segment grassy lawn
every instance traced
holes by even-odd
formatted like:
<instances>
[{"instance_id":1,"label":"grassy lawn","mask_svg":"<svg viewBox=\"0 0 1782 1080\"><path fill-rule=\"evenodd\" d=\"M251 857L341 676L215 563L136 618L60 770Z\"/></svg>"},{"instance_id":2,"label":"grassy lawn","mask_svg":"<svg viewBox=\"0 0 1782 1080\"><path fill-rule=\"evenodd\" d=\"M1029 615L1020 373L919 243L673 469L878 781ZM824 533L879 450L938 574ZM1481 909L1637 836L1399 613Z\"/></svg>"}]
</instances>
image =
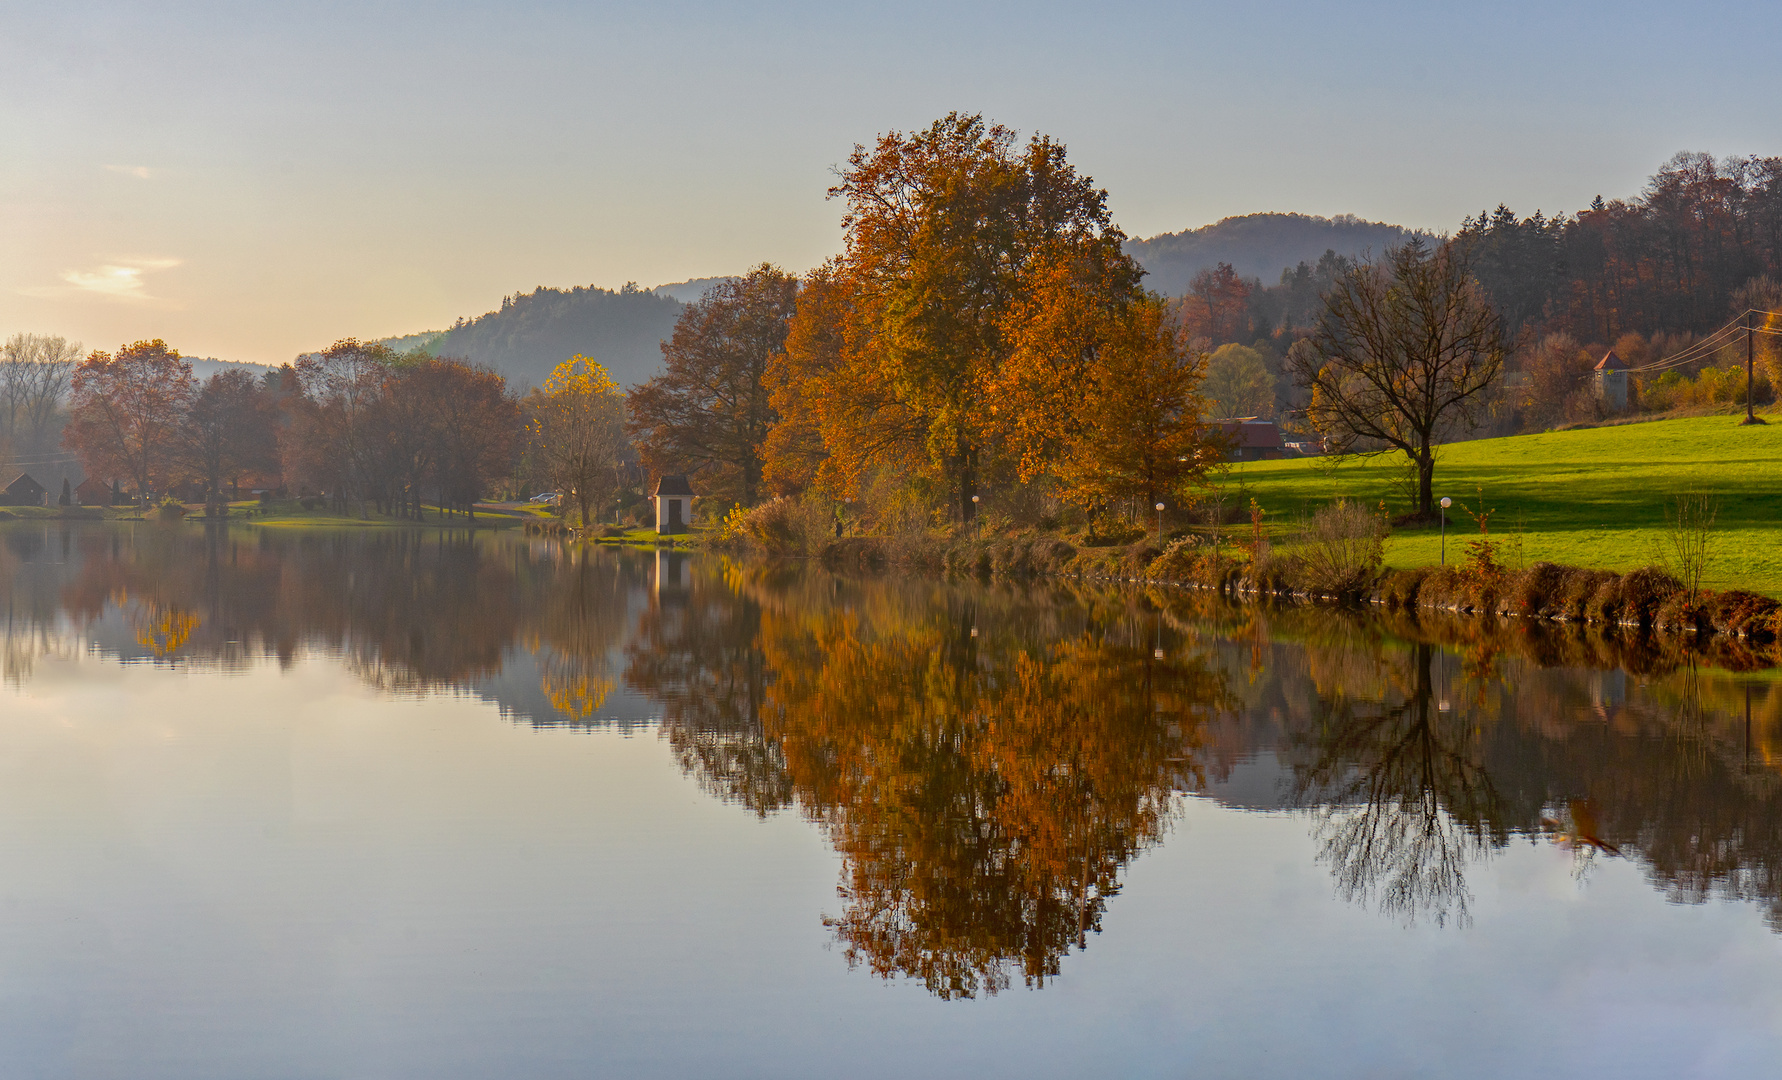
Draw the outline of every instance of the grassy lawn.
<instances>
[{"instance_id":1,"label":"grassy lawn","mask_svg":"<svg viewBox=\"0 0 1782 1080\"><path fill-rule=\"evenodd\" d=\"M1666 501L1688 492L1706 493L1720 502L1707 584L1718 589L1744 588L1782 598L1782 415L1771 414L1769 426L1741 427L1736 416L1709 416L1459 443L1441 448L1435 471L1435 493L1476 508L1482 485L1493 536L1509 541L1520 532L1524 558L1623 571L1652 563L1665 538ZM1244 504L1255 496L1277 529L1321 503L1341 496L1388 504L1394 516L1408 510L1402 454L1368 459L1307 459L1234 465L1223 485ZM1440 558L1440 533L1434 529L1398 529L1387 544L1387 563L1401 568L1433 564ZM1456 506L1449 518L1449 559L1461 553L1456 543L1476 537L1477 525Z\"/></svg>"}]
</instances>

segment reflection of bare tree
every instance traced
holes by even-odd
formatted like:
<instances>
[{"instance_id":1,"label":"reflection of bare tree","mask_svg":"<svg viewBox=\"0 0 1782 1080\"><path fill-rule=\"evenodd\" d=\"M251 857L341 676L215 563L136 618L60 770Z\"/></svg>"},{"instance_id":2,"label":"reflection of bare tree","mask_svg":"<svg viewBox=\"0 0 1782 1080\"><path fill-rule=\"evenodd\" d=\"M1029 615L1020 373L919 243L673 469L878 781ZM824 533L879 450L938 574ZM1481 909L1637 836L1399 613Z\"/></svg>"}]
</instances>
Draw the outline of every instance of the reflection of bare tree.
<instances>
[{"instance_id":1,"label":"reflection of bare tree","mask_svg":"<svg viewBox=\"0 0 1782 1080\"><path fill-rule=\"evenodd\" d=\"M1507 842L1499 797L1475 738L1458 714L1436 709L1431 676L1432 647L1420 644L1414 648L1414 691L1398 705L1326 701L1324 714L1303 739L1312 753L1310 763L1296 770L1296 797L1323 805L1320 822L1321 857L1329 863L1341 893L1352 901L1372 903L1411 922L1422 916L1438 923L1468 921L1467 864Z\"/></svg>"}]
</instances>

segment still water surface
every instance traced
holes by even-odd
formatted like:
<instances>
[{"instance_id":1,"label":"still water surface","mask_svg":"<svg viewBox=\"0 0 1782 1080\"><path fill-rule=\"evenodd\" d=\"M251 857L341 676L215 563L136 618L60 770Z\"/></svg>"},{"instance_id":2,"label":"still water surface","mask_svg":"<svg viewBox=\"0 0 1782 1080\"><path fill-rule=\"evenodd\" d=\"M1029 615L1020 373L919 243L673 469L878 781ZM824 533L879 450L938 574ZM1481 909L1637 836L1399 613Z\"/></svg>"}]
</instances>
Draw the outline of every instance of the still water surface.
<instances>
[{"instance_id":1,"label":"still water surface","mask_svg":"<svg viewBox=\"0 0 1782 1080\"><path fill-rule=\"evenodd\" d=\"M834 575L639 552L578 552L514 537L12 526L0 531L5 686L0 689L0 1075L26 1077L642 1077L659 1076L1580 1077L1768 1075L1782 1057L1782 700L1769 679L1588 637L1226 609L1186 595Z\"/></svg>"}]
</instances>

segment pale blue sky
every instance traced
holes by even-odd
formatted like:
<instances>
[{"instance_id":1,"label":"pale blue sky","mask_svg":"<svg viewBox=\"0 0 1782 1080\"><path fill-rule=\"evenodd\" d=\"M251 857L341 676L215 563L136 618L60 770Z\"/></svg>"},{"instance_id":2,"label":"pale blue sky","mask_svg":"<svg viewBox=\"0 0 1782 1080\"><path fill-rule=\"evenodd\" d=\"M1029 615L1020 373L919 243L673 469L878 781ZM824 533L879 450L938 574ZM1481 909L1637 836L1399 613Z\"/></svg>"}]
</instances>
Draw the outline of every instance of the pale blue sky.
<instances>
[{"instance_id":1,"label":"pale blue sky","mask_svg":"<svg viewBox=\"0 0 1782 1080\"><path fill-rule=\"evenodd\" d=\"M1502 200L1521 212L1575 210L1595 195L1628 196L1674 151L1782 154L1782 76L1761 57L1782 30L1782 7L1753 4L1395 4L1381 3L744 5L299 3L0 4L0 332L57 332L99 347L159 335L189 354L275 362L343 335L378 336L440 327L537 285L655 283L732 272L764 259L801 271L839 248L838 209L823 193L852 144L961 108L1064 140L1075 163L1109 189L1116 220L1141 237L1259 210L1346 213L1441 231Z\"/></svg>"}]
</instances>

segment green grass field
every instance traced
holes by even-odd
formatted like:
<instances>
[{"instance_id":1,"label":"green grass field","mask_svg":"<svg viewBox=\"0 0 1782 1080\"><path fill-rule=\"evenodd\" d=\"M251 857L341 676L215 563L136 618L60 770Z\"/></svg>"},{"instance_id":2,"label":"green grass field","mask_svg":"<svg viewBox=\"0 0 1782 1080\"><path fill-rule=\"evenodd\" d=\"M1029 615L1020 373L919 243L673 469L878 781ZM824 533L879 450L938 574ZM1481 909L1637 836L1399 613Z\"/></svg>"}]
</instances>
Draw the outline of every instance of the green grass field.
<instances>
[{"instance_id":1,"label":"green grass field","mask_svg":"<svg viewBox=\"0 0 1782 1080\"><path fill-rule=\"evenodd\" d=\"M1476 508L1482 486L1493 537L1511 542L1520 534L1523 559L1625 571L1659 561L1668 502L1683 493L1702 492L1719 501L1706 584L1717 589L1743 588L1782 598L1782 415L1771 414L1768 426L1740 427L1738 416L1708 416L1458 443L1440 449L1435 472L1435 493ZM1254 496L1277 535L1292 521L1322 503L1344 496L1375 504L1384 498L1394 516L1409 510L1403 454L1365 458L1332 458L1250 463L1233 466L1222 485L1243 506ZM1398 568L1434 564L1441 558L1439 530L1399 528L1387 543L1387 563ZM1449 517L1448 558L1461 555L1460 543L1477 537L1477 525L1456 506Z\"/></svg>"}]
</instances>

